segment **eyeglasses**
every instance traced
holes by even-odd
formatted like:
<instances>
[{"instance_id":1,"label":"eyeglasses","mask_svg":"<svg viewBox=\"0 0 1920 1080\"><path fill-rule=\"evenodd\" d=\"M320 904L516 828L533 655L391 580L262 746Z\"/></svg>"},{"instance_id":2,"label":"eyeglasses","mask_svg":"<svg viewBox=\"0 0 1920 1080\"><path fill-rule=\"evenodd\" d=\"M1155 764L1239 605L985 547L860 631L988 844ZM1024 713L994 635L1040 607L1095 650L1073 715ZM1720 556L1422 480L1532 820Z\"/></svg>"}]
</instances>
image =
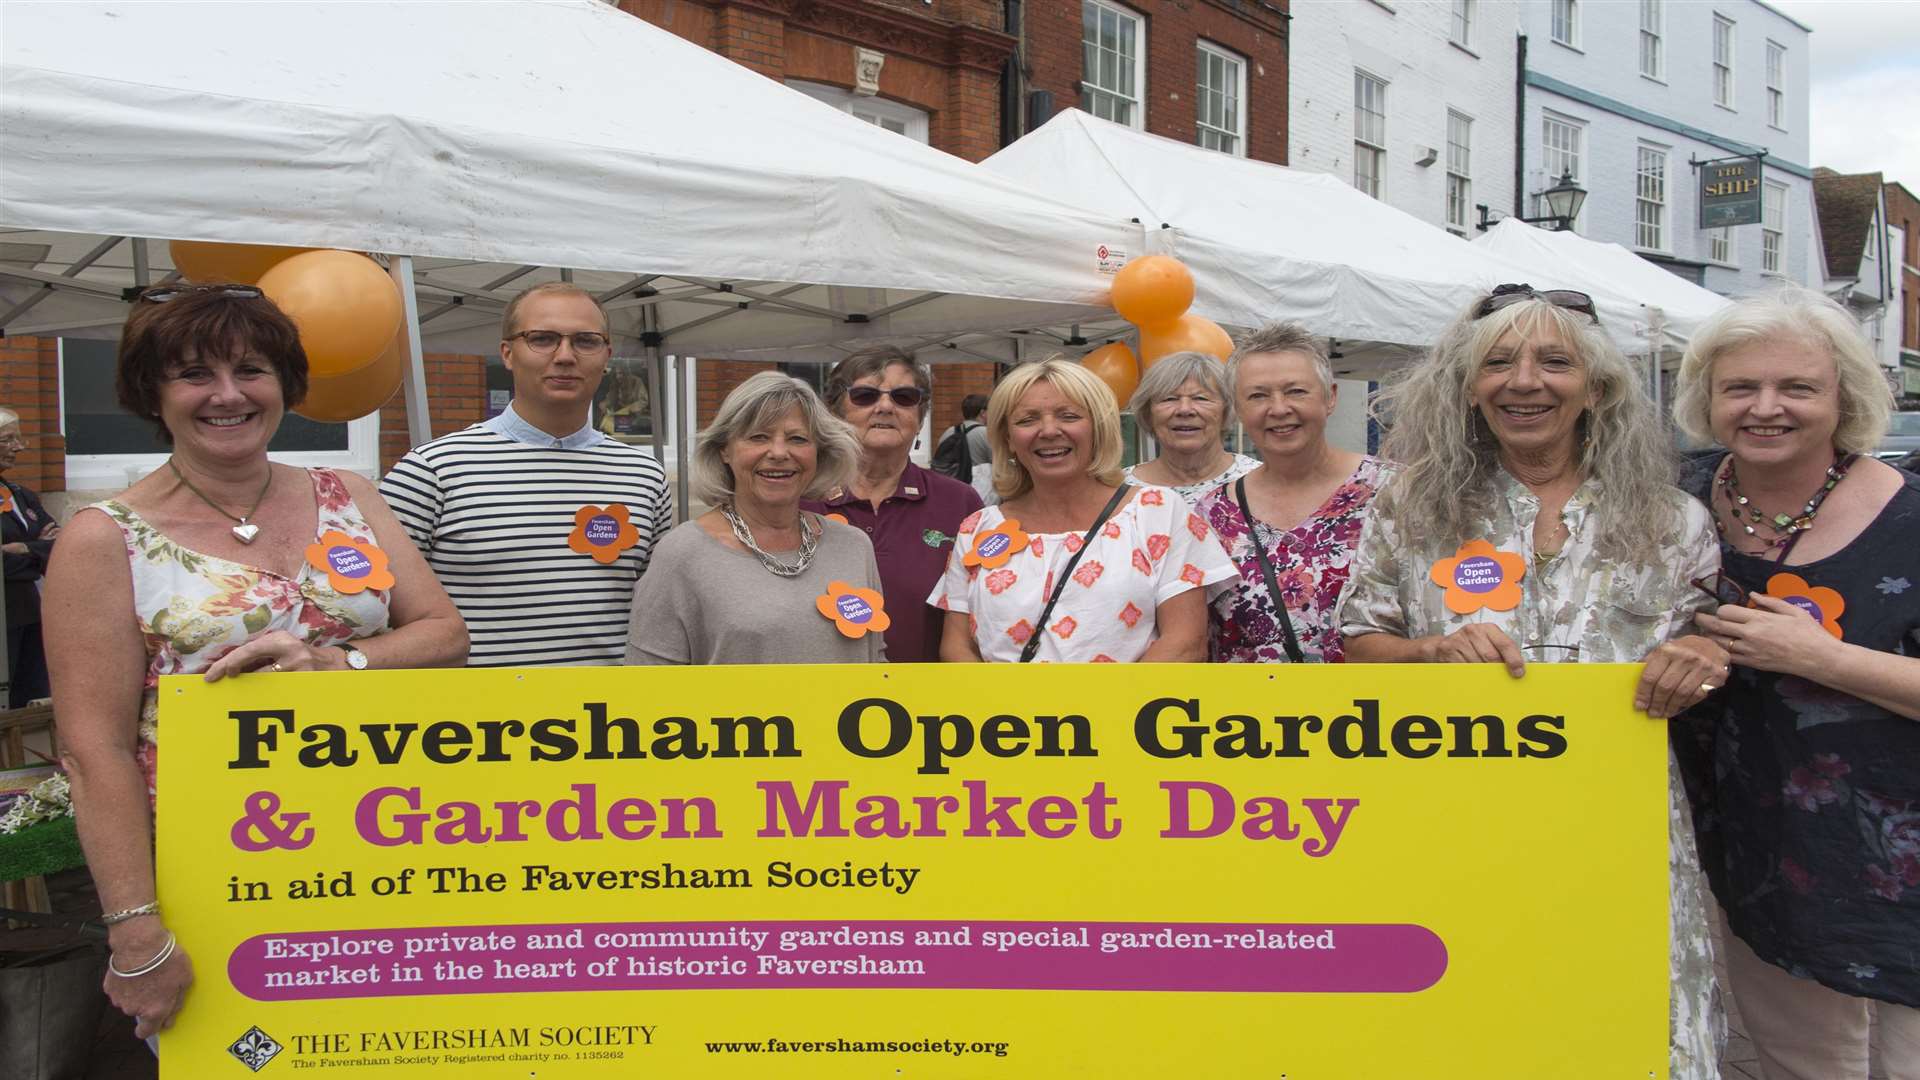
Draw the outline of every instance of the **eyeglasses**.
<instances>
[{"instance_id":1,"label":"eyeglasses","mask_svg":"<svg viewBox=\"0 0 1920 1080\"><path fill-rule=\"evenodd\" d=\"M1509 284L1498 285L1475 308L1473 318L1477 320L1503 308L1529 299L1540 299L1559 307L1585 314L1598 326L1598 318L1591 295L1571 290L1553 290L1535 291L1529 283Z\"/></svg>"},{"instance_id":2,"label":"eyeglasses","mask_svg":"<svg viewBox=\"0 0 1920 1080\"><path fill-rule=\"evenodd\" d=\"M27 440L18 433L0 435L0 445L20 447L26 447L28 444Z\"/></svg>"},{"instance_id":3,"label":"eyeglasses","mask_svg":"<svg viewBox=\"0 0 1920 1080\"><path fill-rule=\"evenodd\" d=\"M918 406L923 399L923 393L918 387L906 386L883 391L896 406L903 408L913 408ZM871 386L853 386L846 391L846 396L851 404L863 408L871 406L878 402L883 392L880 388Z\"/></svg>"},{"instance_id":4,"label":"eyeglasses","mask_svg":"<svg viewBox=\"0 0 1920 1080\"><path fill-rule=\"evenodd\" d=\"M1720 604L1745 605L1750 602L1750 594L1748 590L1722 572L1717 572L1710 577L1694 578L1689 583L1712 597Z\"/></svg>"},{"instance_id":5,"label":"eyeglasses","mask_svg":"<svg viewBox=\"0 0 1920 1080\"><path fill-rule=\"evenodd\" d=\"M228 284L194 285L161 285L146 290L138 296L138 302L159 304L194 295L212 295L236 299L261 299L265 294L258 287L250 285Z\"/></svg>"},{"instance_id":6,"label":"eyeglasses","mask_svg":"<svg viewBox=\"0 0 1920 1080\"><path fill-rule=\"evenodd\" d=\"M575 354L581 356L594 356L609 350L610 340L607 335L594 332L576 332L571 334L548 330L528 330L509 335L506 340L523 339L528 347L536 353L543 354L555 352L563 339L569 341Z\"/></svg>"}]
</instances>

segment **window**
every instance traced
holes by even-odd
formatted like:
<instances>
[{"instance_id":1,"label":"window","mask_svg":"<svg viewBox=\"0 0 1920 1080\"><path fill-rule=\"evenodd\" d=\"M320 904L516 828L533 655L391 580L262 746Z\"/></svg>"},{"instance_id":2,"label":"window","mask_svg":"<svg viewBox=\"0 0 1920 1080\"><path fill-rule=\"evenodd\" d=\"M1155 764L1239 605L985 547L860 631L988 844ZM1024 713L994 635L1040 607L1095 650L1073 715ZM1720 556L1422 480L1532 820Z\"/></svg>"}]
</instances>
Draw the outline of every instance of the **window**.
<instances>
[{"instance_id":1,"label":"window","mask_svg":"<svg viewBox=\"0 0 1920 1080\"><path fill-rule=\"evenodd\" d=\"M1762 219L1762 272L1775 274L1782 273L1785 261L1786 186L1766 181L1763 190Z\"/></svg>"},{"instance_id":2,"label":"window","mask_svg":"<svg viewBox=\"0 0 1920 1080\"><path fill-rule=\"evenodd\" d=\"M1732 251L1732 229L1727 227L1708 230L1708 257L1711 261L1727 264L1733 264Z\"/></svg>"},{"instance_id":3,"label":"window","mask_svg":"<svg viewBox=\"0 0 1920 1080\"><path fill-rule=\"evenodd\" d=\"M1785 96L1784 85L1785 47L1769 40L1766 47L1766 79L1768 110L1768 123L1775 128L1785 129Z\"/></svg>"},{"instance_id":4,"label":"window","mask_svg":"<svg viewBox=\"0 0 1920 1080\"><path fill-rule=\"evenodd\" d=\"M1714 18L1712 46L1713 99L1715 104L1730 109L1734 108L1734 41L1735 25L1732 20L1716 14Z\"/></svg>"},{"instance_id":5,"label":"window","mask_svg":"<svg viewBox=\"0 0 1920 1080\"><path fill-rule=\"evenodd\" d=\"M1578 48L1578 0L1552 0L1551 15L1551 37L1556 42Z\"/></svg>"},{"instance_id":6,"label":"window","mask_svg":"<svg viewBox=\"0 0 1920 1080\"><path fill-rule=\"evenodd\" d=\"M1386 82L1363 72L1355 71L1355 146L1354 183L1357 188L1376 199L1382 196L1386 135Z\"/></svg>"},{"instance_id":7,"label":"window","mask_svg":"<svg viewBox=\"0 0 1920 1080\"><path fill-rule=\"evenodd\" d=\"M1465 48L1471 48L1471 32L1474 15L1474 0L1451 0L1451 20L1450 41Z\"/></svg>"},{"instance_id":8,"label":"window","mask_svg":"<svg viewBox=\"0 0 1920 1080\"><path fill-rule=\"evenodd\" d=\"M1197 47L1197 86L1196 90L1197 126L1197 142L1201 147L1239 156L1246 155L1245 82L1246 65L1239 57L1201 42Z\"/></svg>"},{"instance_id":9,"label":"window","mask_svg":"<svg viewBox=\"0 0 1920 1080\"><path fill-rule=\"evenodd\" d=\"M1095 116L1144 130L1144 23L1141 17L1125 9L1095 0L1083 0L1083 79L1081 85L1081 107Z\"/></svg>"},{"instance_id":10,"label":"window","mask_svg":"<svg viewBox=\"0 0 1920 1080\"><path fill-rule=\"evenodd\" d=\"M1658 80L1665 77L1664 56L1664 0L1640 0L1639 71L1642 76Z\"/></svg>"},{"instance_id":11,"label":"window","mask_svg":"<svg viewBox=\"0 0 1920 1080\"><path fill-rule=\"evenodd\" d=\"M1446 191L1446 224L1453 229L1466 230L1471 204L1471 119L1449 109L1447 118Z\"/></svg>"},{"instance_id":12,"label":"window","mask_svg":"<svg viewBox=\"0 0 1920 1080\"><path fill-rule=\"evenodd\" d=\"M1542 159L1544 177L1541 189L1557 184L1563 176L1570 176L1577 184L1584 181L1583 149L1584 145L1584 125L1549 114L1543 118ZM1545 216L1548 212L1543 198L1535 195L1533 216ZM1577 231L1578 219L1574 224Z\"/></svg>"},{"instance_id":13,"label":"window","mask_svg":"<svg viewBox=\"0 0 1920 1080\"><path fill-rule=\"evenodd\" d=\"M856 95L849 90L834 86L791 79L786 86L866 122L924 144L929 142L929 116L925 111L898 102L867 95Z\"/></svg>"},{"instance_id":14,"label":"window","mask_svg":"<svg viewBox=\"0 0 1920 1080\"><path fill-rule=\"evenodd\" d=\"M1665 250L1667 207L1667 151L1643 145L1638 148L1636 175L1636 246L1644 249Z\"/></svg>"}]
</instances>

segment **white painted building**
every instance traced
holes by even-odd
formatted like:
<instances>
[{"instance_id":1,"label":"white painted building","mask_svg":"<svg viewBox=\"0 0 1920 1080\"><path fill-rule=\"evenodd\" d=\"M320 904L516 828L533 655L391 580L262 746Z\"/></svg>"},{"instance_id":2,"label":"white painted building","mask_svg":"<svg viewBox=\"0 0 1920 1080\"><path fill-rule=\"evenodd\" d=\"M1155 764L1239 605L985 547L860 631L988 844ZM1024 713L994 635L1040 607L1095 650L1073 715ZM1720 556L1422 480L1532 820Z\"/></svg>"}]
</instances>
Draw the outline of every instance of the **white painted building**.
<instances>
[{"instance_id":1,"label":"white painted building","mask_svg":"<svg viewBox=\"0 0 1920 1080\"><path fill-rule=\"evenodd\" d=\"M1511 207L1515 183L1516 35L1521 10L1517 0L1348 0L1294 4L1291 10L1289 166L1335 174L1404 212L1468 237L1474 235L1475 204Z\"/></svg>"},{"instance_id":2,"label":"white painted building","mask_svg":"<svg viewBox=\"0 0 1920 1080\"><path fill-rule=\"evenodd\" d=\"M1820 288L1824 280L1815 223L1809 154L1809 29L1758 0L1529 0L1521 7L1523 200L1526 216L1544 213L1537 196L1567 171L1589 193L1575 229L1583 235L1624 245L1715 291L1730 295L1759 291L1784 280ZM1763 223L1711 230L1698 228L1699 174L1690 162L1751 153L1764 149Z\"/></svg>"}]
</instances>

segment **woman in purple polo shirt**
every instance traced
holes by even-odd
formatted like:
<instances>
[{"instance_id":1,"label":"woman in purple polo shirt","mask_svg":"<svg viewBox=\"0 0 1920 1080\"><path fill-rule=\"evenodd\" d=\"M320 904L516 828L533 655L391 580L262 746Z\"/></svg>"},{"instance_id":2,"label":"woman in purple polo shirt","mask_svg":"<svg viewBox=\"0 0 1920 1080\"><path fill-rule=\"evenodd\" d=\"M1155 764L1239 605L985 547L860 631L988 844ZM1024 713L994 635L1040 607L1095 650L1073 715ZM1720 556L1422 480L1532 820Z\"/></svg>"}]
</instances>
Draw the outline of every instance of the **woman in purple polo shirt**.
<instances>
[{"instance_id":1,"label":"woman in purple polo shirt","mask_svg":"<svg viewBox=\"0 0 1920 1080\"><path fill-rule=\"evenodd\" d=\"M803 502L804 509L839 517L868 534L874 548L891 625L885 633L888 659L894 663L937 662L944 613L924 603L945 568L960 522L983 506L981 497L971 486L911 463L909 453L931 400L931 377L928 368L897 347L877 346L860 350L834 366L824 395L830 408L853 427L861 449L858 471L848 485L829 493L824 500Z\"/></svg>"}]
</instances>

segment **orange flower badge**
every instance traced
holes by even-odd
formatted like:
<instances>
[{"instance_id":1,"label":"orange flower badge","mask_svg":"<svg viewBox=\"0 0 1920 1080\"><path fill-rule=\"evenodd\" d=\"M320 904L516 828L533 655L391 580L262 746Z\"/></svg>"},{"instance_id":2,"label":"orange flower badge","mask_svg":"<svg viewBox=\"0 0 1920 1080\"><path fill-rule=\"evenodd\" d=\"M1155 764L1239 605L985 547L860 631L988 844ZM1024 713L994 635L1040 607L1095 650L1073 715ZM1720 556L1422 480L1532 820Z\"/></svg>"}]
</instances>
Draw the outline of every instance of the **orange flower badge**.
<instances>
[{"instance_id":1,"label":"orange flower badge","mask_svg":"<svg viewBox=\"0 0 1920 1080\"><path fill-rule=\"evenodd\" d=\"M1766 594L1794 605L1807 613L1835 638L1844 640L1839 619L1845 608L1844 598L1836 591L1828 587L1814 586L1798 575L1790 573L1778 573L1769 578L1766 588Z\"/></svg>"},{"instance_id":2,"label":"orange flower badge","mask_svg":"<svg viewBox=\"0 0 1920 1080\"><path fill-rule=\"evenodd\" d=\"M1449 611L1464 615L1483 608L1496 611L1512 610L1520 603L1522 596L1520 582L1526 570L1525 561L1520 555L1497 550L1490 542L1478 538L1461 545L1453 557L1436 560L1430 571L1431 581L1446 590L1445 603Z\"/></svg>"},{"instance_id":3,"label":"orange flower badge","mask_svg":"<svg viewBox=\"0 0 1920 1080\"><path fill-rule=\"evenodd\" d=\"M843 581L830 581L826 594L816 598L816 606L821 615L833 621L841 634L856 640L866 634L883 632L890 627L890 618L884 610L882 594L876 590L853 587Z\"/></svg>"},{"instance_id":4,"label":"orange flower badge","mask_svg":"<svg viewBox=\"0 0 1920 1080\"><path fill-rule=\"evenodd\" d=\"M622 552L635 546L639 539L637 528L631 524L627 505L615 503L604 508L592 505L583 506L576 512L575 527L568 539L568 546L572 551L590 555L597 563L610 564L617 560Z\"/></svg>"},{"instance_id":5,"label":"orange flower badge","mask_svg":"<svg viewBox=\"0 0 1920 1080\"><path fill-rule=\"evenodd\" d=\"M357 540L337 530L330 530L323 534L319 542L306 548L306 561L315 569L326 573L333 590L343 595L354 595L370 589L380 590L393 588L396 580L388 568L389 556L371 542Z\"/></svg>"},{"instance_id":6,"label":"orange flower badge","mask_svg":"<svg viewBox=\"0 0 1920 1080\"><path fill-rule=\"evenodd\" d=\"M0 513L11 512L15 509L15 501L11 489L4 484L0 484Z\"/></svg>"},{"instance_id":7,"label":"orange flower badge","mask_svg":"<svg viewBox=\"0 0 1920 1080\"><path fill-rule=\"evenodd\" d=\"M1030 539L1019 527L1017 520L1008 518L992 528L976 534L972 549L963 556L963 566L992 569L1004 566L1015 554L1029 547Z\"/></svg>"}]
</instances>

